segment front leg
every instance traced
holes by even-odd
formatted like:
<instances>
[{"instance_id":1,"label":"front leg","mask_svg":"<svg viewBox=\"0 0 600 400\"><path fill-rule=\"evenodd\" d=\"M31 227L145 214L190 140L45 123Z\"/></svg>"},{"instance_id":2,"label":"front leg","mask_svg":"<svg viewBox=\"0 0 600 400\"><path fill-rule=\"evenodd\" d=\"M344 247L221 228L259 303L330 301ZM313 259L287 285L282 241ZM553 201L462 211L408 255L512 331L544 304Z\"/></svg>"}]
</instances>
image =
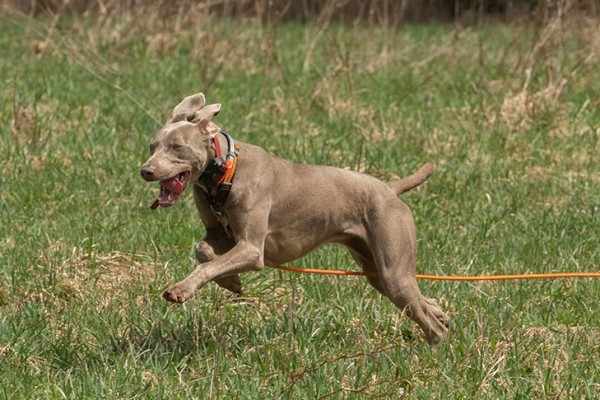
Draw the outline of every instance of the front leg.
<instances>
[{"instance_id":1,"label":"front leg","mask_svg":"<svg viewBox=\"0 0 600 400\"><path fill-rule=\"evenodd\" d=\"M163 297L170 302L183 303L192 296L194 292L207 283L207 282L225 277L230 277L242 272L261 270L264 266L262 250L253 245L247 241L244 240L239 242L228 252L222 256L211 260L198 266L186 279L172 286L163 293Z\"/></svg>"},{"instance_id":2,"label":"front leg","mask_svg":"<svg viewBox=\"0 0 600 400\"><path fill-rule=\"evenodd\" d=\"M232 248L233 244L230 240L224 240L216 241L212 240L207 236L205 239L197 244L195 250L195 256L198 262L202 264L214 260L218 257L216 253L215 249L225 249L218 252L221 254L225 253ZM218 278L213 281L219 285L219 286L239 295L242 291L242 284L238 274L235 275Z\"/></svg>"}]
</instances>

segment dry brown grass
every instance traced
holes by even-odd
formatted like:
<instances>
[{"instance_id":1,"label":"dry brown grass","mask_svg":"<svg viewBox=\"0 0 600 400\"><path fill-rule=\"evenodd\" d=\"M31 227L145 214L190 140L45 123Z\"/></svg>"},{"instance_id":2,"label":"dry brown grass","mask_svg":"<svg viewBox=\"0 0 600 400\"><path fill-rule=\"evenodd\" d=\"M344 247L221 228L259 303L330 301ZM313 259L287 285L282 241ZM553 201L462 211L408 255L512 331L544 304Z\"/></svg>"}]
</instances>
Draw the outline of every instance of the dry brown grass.
<instances>
[{"instance_id":1,"label":"dry brown grass","mask_svg":"<svg viewBox=\"0 0 600 400\"><path fill-rule=\"evenodd\" d=\"M127 288L133 285L145 287L154 280L156 268L161 268L147 256L130 254L116 251L105 254L101 254L92 249L72 248L70 256L61 258L58 254L62 253L60 243L53 247L43 250L38 262L41 269L51 268L53 272L53 285L38 292L21 294L23 303L43 303L54 308L59 308L66 303L92 300L97 310L123 303L128 299L128 292Z\"/></svg>"},{"instance_id":2,"label":"dry brown grass","mask_svg":"<svg viewBox=\"0 0 600 400\"><path fill-rule=\"evenodd\" d=\"M231 299L231 304L237 308L242 308L247 312L254 313L257 315L267 315L277 317L281 317L285 315L292 315L295 309L303 304L304 300L304 290L300 287L293 288L288 285L283 286L278 286L273 282L270 290L262 292L256 296L244 294L240 296L234 296L227 292L222 292Z\"/></svg>"},{"instance_id":3,"label":"dry brown grass","mask_svg":"<svg viewBox=\"0 0 600 400\"><path fill-rule=\"evenodd\" d=\"M22 146L26 146L34 150L44 138L40 138L40 129L36 113L31 106L24 105L18 101L15 94L13 97L13 117L11 123L11 133L16 139L17 143Z\"/></svg>"},{"instance_id":4,"label":"dry brown grass","mask_svg":"<svg viewBox=\"0 0 600 400\"><path fill-rule=\"evenodd\" d=\"M536 397L553 395L560 397L563 389L560 384L563 371L569 363L575 363L580 360L573 359L572 347L574 342L578 343L584 348L588 348L589 352L578 354L578 357L586 357L590 354L594 354L599 350L600 329L581 326L569 326L559 325L555 327L537 327L527 328L520 332L513 332L514 339L492 343L483 337L476 343L470 351L476 353L481 365L477 367L479 371L484 371L484 376L476 392L482 394L495 392L494 388L501 388L506 393L510 393L515 383L502 378L507 376L507 369L527 371L534 371L536 382L545 382L548 377L544 375L550 373L553 384L546 388L540 384L534 389Z\"/></svg>"},{"instance_id":5,"label":"dry brown grass","mask_svg":"<svg viewBox=\"0 0 600 400\"><path fill-rule=\"evenodd\" d=\"M532 121L536 121L543 112L554 111L558 106L558 98L567 82L564 78L559 83L550 82L546 87L532 93L529 87L529 78L527 78L523 88L516 94L505 97L499 111L499 117L508 127L510 131L527 130L531 128Z\"/></svg>"}]
</instances>

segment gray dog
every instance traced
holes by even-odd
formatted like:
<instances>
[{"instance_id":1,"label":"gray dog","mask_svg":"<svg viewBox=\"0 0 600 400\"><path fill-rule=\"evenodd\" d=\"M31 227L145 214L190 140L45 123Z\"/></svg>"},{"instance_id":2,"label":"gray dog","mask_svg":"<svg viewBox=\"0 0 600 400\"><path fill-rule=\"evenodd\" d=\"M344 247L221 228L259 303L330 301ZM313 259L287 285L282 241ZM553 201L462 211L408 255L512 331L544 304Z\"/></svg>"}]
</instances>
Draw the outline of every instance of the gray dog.
<instances>
[{"instance_id":1,"label":"gray dog","mask_svg":"<svg viewBox=\"0 0 600 400\"><path fill-rule=\"evenodd\" d=\"M334 242L346 246L355 260L369 276L369 283L402 310L422 328L430 344L434 344L447 334L448 318L435 301L422 297L415 277L416 239L415 228L411 210L396 196L423 183L434 171L433 164L425 164L414 174L406 178L385 183L365 174L331 167L298 164L272 156L260 147L244 143L234 144L233 139L211 120L220 110L220 104L206 105L204 95L200 93L185 98L172 112L166 124L158 131L150 145L151 156L141 168L141 175L147 182L160 181L160 193L152 207L168 207L174 204L188 184L192 183L195 203L206 230L206 237L197 244L195 251L199 265L187 278L167 289L163 295L168 301L182 303L208 282L213 281L232 292L241 293L242 287L238 274L247 271L259 271L265 266L276 266L302 257L323 243Z\"/></svg>"}]
</instances>

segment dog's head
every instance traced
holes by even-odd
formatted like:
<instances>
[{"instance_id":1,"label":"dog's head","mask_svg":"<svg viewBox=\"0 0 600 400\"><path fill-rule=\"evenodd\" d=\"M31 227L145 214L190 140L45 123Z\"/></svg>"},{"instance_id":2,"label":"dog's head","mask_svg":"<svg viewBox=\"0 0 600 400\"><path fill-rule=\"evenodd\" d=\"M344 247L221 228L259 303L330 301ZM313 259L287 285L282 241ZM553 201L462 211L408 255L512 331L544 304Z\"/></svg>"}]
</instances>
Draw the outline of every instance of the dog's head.
<instances>
[{"instance_id":1,"label":"dog's head","mask_svg":"<svg viewBox=\"0 0 600 400\"><path fill-rule=\"evenodd\" d=\"M209 151L213 137L219 133L220 129L211 119L220 111L221 104L206 105L205 96L201 93L186 97L179 105L174 108L166 123L155 135L150 145L150 158L142 165L140 173L147 182L160 181L160 193L152 208L159 206L167 207L173 205L190 182L197 180L208 163L210 159Z\"/></svg>"}]
</instances>

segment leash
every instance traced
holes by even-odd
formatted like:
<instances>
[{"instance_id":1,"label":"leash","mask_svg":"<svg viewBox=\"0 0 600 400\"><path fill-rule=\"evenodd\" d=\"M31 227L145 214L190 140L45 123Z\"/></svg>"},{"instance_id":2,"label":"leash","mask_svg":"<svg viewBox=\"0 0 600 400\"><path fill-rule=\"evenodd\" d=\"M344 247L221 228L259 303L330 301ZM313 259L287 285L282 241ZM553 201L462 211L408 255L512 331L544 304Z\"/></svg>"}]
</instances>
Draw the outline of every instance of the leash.
<instances>
[{"instance_id":1,"label":"leash","mask_svg":"<svg viewBox=\"0 0 600 400\"><path fill-rule=\"evenodd\" d=\"M417 279L448 281L484 281L507 280L542 279L573 278L600 278L600 273L590 272L576 272L574 273L564 273L524 274L494 275L468 276L447 276L419 274L416 275ZM341 270L328 270L304 268L285 266L280 265L271 267L276 269L293 272L329 275L346 276L359 276L376 277L379 273L373 272L347 271Z\"/></svg>"}]
</instances>

